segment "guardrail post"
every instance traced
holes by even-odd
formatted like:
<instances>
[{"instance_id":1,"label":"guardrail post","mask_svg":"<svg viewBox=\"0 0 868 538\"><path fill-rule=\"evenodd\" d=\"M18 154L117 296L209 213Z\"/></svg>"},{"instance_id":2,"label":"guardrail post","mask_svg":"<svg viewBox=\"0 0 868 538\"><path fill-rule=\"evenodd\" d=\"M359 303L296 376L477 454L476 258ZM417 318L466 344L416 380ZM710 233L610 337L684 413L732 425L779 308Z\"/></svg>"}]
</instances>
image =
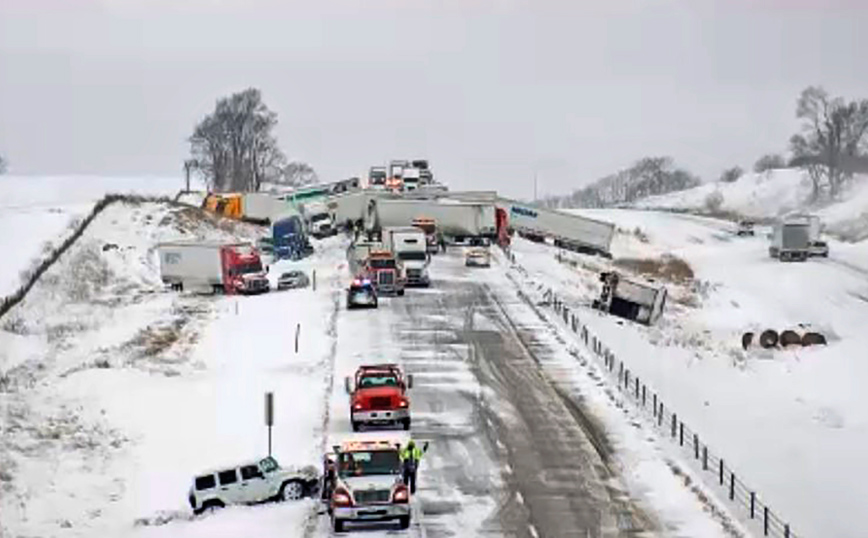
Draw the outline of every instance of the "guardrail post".
<instances>
[{"instance_id":1,"label":"guardrail post","mask_svg":"<svg viewBox=\"0 0 868 538\"><path fill-rule=\"evenodd\" d=\"M750 519L754 519L755 515L755 506L756 496L754 491L750 492Z\"/></svg>"},{"instance_id":2,"label":"guardrail post","mask_svg":"<svg viewBox=\"0 0 868 538\"><path fill-rule=\"evenodd\" d=\"M642 397L641 395L642 407L644 408L646 404L646 387L643 383L642 388Z\"/></svg>"},{"instance_id":3,"label":"guardrail post","mask_svg":"<svg viewBox=\"0 0 868 538\"><path fill-rule=\"evenodd\" d=\"M675 437L676 436L677 416L675 413L672 413L671 428L671 437Z\"/></svg>"},{"instance_id":4,"label":"guardrail post","mask_svg":"<svg viewBox=\"0 0 868 538\"><path fill-rule=\"evenodd\" d=\"M679 426L679 445L682 446L684 445L684 423L680 421Z\"/></svg>"},{"instance_id":5,"label":"guardrail post","mask_svg":"<svg viewBox=\"0 0 868 538\"><path fill-rule=\"evenodd\" d=\"M703 446L703 471L707 471L708 469L708 448L707 446Z\"/></svg>"},{"instance_id":6,"label":"guardrail post","mask_svg":"<svg viewBox=\"0 0 868 538\"><path fill-rule=\"evenodd\" d=\"M652 416L656 417L658 413L657 404L657 397L656 393L653 393L652 397L653 403L653 409Z\"/></svg>"},{"instance_id":7,"label":"guardrail post","mask_svg":"<svg viewBox=\"0 0 868 538\"><path fill-rule=\"evenodd\" d=\"M630 378L630 374L629 369L625 369L624 384L624 388L629 391Z\"/></svg>"},{"instance_id":8,"label":"guardrail post","mask_svg":"<svg viewBox=\"0 0 868 538\"><path fill-rule=\"evenodd\" d=\"M730 472L730 483L729 496L730 500L734 500L735 490L735 477L734 472Z\"/></svg>"},{"instance_id":9,"label":"guardrail post","mask_svg":"<svg viewBox=\"0 0 868 538\"><path fill-rule=\"evenodd\" d=\"M694 433L693 439L694 451L694 455L695 459L699 459L699 444L698 435Z\"/></svg>"},{"instance_id":10,"label":"guardrail post","mask_svg":"<svg viewBox=\"0 0 868 538\"><path fill-rule=\"evenodd\" d=\"M663 419L664 415L664 406L662 401L661 400L658 415L658 426L662 426Z\"/></svg>"},{"instance_id":11,"label":"guardrail post","mask_svg":"<svg viewBox=\"0 0 868 538\"><path fill-rule=\"evenodd\" d=\"M721 458L719 462L719 481L720 485L724 485L724 460Z\"/></svg>"},{"instance_id":12,"label":"guardrail post","mask_svg":"<svg viewBox=\"0 0 868 538\"><path fill-rule=\"evenodd\" d=\"M764 536L768 536L769 526L769 510L767 506L763 508L764 516Z\"/></svg>"},{"instance_id":13,"label":"guardrail post","mask_svg":"<svg viewBox=\"0 0 868 538\"><path fill-rule=\"evenodd\" d=\"M785 524L784 527L784 536L785 538L789 538L790 536L790 528L788 524Z\"/></svg>"}]
</instances>

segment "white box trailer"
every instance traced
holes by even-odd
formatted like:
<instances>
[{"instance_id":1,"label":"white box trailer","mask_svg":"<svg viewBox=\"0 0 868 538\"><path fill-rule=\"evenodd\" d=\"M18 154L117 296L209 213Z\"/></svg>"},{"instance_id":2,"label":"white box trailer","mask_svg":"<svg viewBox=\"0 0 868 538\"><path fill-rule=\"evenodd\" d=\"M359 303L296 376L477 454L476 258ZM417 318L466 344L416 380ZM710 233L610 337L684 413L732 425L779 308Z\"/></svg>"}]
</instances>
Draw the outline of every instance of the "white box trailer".
<instances>
[{"instance_id":1,"label":"white box trailer","mask_svg":"<svg viewBox=\"0 0 868 538\"><path fill-rule=\"evenodd\" d=\"M285 212L285 202L281 200L276 196L268 193L244 193L242 196L242 219L256 223L269 224L277 219L278 216Z\"/></svg>"},{"instance_id":2,"label":"white box trailer","mask_svg":"<svg viewBox=\"0 0 868 538\"><path fill-rule=\"evenodd\" d=\"M161 243L157 245L162 282L179 290L228 293L262 293L269 291L269 283L258 252L252 244L214 241L178 241Z\"/></svg>"},{"instance_id":3,"label":"white box trailer","mask_svg":"<svg viewBox=\"0 0 868 538\"><path fill-rule=\"evenodd\" d=\"M479 235L494 236L496 232L495 210L493 205L454 202L450 203L425 199L372 199L368 204L368 209L365 216L365 229L370 232L377 232L387 227L404 226L411 226L414 219L421 217L434 218L439 233L453 237L477 236Z\"/></svg>"},{"instance_id":4,"label":"white box trailer","mask_svg":"<svg viewBox=\"0 0 868 538\"><path fill-rule=\"evenodd\" d=\"M509 226L518 232L536 237L550 237L556 246L574 251L599 253L609 256L611 244L615 231L614 224L550 209L538 207L512 200L500 198L496 205L503 208L508 216Z\"/></svg>"}]
</instances>

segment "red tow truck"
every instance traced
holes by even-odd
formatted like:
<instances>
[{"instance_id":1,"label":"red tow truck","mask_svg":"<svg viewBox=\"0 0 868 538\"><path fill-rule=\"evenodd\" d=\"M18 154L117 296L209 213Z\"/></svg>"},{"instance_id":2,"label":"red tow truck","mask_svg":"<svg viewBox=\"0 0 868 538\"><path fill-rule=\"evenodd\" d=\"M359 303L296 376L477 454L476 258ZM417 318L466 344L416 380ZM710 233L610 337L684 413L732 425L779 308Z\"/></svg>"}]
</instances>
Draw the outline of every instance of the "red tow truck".
<instances>
[{"instance_id":1,"label":"red tow truck","mask_svg":"<svg viewBox=\"0 0 868 538\"><path fill-rule=\"evenodd\" d=\"M401 425L404 430L409 430L411 425L410 402L407 393L413 384L412 375L405 375L397 364L389 363L362 366L357 369L354 378L345 377L345 388L350 397L350 417L353 431L359 431L362 427L370 425Z\"/></svg>"}]
</instances>

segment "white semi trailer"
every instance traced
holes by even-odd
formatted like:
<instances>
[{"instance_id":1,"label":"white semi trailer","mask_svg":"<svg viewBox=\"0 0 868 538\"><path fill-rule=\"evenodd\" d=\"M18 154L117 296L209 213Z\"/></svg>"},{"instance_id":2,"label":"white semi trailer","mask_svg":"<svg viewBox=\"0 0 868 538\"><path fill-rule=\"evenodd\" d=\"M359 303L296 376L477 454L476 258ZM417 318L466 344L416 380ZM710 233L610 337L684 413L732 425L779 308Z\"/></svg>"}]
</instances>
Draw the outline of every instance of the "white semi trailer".
<instances>
[{"instance_id":1,"label":"white semi trailer","mask_svg":"<svg viewBox=\"0 0 868 538\"><path fill-rule=\"evenodd\" d=\"M402 263L407 286L422 286L426 287L430 285L430 278L428 270L430 261L430 256L427 251L426 236L425 232L418 227L387 227L382 230L383 245L392 252L396 259Z\"/></svg>"},{"instance_id":2,"label":"white semi trailer","mask_svg":"<svg viewBox=\"0 0 868 538\"><path fill-rule=\"evenodd\" d=\"M370 232L379 232L386 227L411 226L414 219L421 217L433 219L440 233L453 238L461 238L473 236L492 236L496 235L495 209L493 205L474 203L449 202L425 199L374 199L369 200L365 220L365 229Z\"/></svg>"},{"instance_id":3,"label":"white semi trailer","mask_svg":"<svg viewBox=\"0 0 868 538\"><path fill-rule=\"evenodd\" d=\"M776 223L774 227L769 252L771 257L784 261L805 261L811 255L811 231L812 223L810 217L803 215L796 215L787 217Z\"/></svg>"},{"instance_id":4,"label":"white semi trailer","mask_svg":"<svg viewBox=\"0 0 868 538\"><path fill-rule=\"evenodd\" d=\"M600 279L603 283L603 289L599 298L593 302L593 307L608 313L643 324L650 325L656 322L662 314L667 296L667 291L665 287L659 287L627 279L615 272L603 272Z\"/></svg>"},{"instance_id":5,"label":"white semi trailer","mask_svg":"<svg viewBox=\"0 0 868 538\"><path fill-rule=\"evenodd\" d=\"M599 253L610 257L611 242L615 232L614 224L556 210L543 208L512 200L499 198L496 205L505 211L508 217L509 227L522 235L535 240L552 239L555 246L579 252Z\"/></svg>"}]
</instances>

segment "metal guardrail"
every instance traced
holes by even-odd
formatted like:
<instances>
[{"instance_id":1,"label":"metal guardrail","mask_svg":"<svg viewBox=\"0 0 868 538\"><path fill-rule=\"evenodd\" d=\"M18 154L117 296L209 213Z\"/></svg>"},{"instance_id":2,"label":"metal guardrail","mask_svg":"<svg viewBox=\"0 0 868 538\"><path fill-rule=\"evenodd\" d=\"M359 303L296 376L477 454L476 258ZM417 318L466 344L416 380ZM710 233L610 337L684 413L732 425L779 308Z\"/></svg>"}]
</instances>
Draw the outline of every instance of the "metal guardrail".
<instances>
[{"instance_id":1,"label":"metal guardrail","mask_svg":"<svg viewBox=\"0 0 868 538\"><path fill-rule=\"evenodd\" d=\"M676 411L667 407L660 395L652 390L635 374L624 361L617 358L608 347L581 322L576 309L571 308L550 288L544 292L544 297L553 310L568 328L577 335L586 348L599 360L612 381L616 382L621 393L633 402L638 410L650 419L654 427L679 446L695 462L695 467L715 476L715 481L724 491L728 499L740 509L762 529L763 535L782 538L800 538L791 529L788 523L772 511L767 503L751 488L741 480L733 468L729 466L723 458L715 455L701 439L698 433L683 422Z\"/></svg>"}]
</instances>

